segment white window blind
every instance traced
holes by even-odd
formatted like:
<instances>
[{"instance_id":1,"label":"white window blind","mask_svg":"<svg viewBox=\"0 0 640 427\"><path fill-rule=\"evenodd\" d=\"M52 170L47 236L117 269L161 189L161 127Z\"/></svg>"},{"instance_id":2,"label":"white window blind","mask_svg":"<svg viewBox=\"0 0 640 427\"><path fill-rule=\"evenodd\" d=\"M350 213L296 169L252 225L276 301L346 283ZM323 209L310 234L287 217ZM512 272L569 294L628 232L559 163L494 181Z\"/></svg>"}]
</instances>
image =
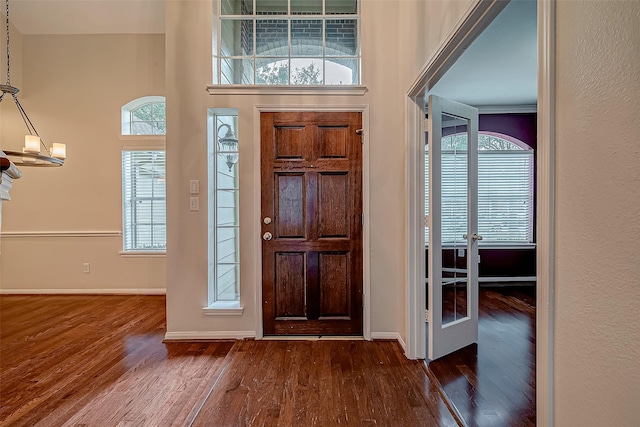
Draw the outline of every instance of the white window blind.
<instances>
[{"instance_id":1,"label":"white window blind","mask_svg":"<svg viewBox=\"0 0 640 427\"><path fill-rule=\"evenodd\" d=\"M165 167L165 151L161 150L155 151L122 151L123 210L123 240L124 251L166 251L166 190Z\"/></svg>"},{"instance_id":2,"label":"white window blind","mask_svg":"<svg viewBox=\"0 0 640 427\"><path fill-rule=\"evenodd\" d=\"M533 241L533 150L525 150L503 139L503 145L511 149L495 149L495 136L490 136L491 140L480 135L479 140L478 165L478 233L484 237L480 244L508 244L529 243ZM442 243L448 243L465 241L462 237L466 232L467 216L467 151L442 150ZM425 215L429 213L428 152L425 158ZM425 244L428 245L429 231L427 226L425 230Z\"/></svg>"}]
</instances>

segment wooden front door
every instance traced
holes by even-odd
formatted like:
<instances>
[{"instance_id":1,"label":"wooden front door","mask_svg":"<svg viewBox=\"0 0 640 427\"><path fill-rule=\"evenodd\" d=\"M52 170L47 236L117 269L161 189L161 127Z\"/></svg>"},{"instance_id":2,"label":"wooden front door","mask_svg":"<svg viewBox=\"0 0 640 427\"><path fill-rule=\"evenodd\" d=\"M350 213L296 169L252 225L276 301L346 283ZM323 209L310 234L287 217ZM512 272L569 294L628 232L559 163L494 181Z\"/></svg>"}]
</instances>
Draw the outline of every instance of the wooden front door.
<instances>
[{"instance_id":1,"label":"wooden front door","mask_svg":"<svg viewBox=\"0 0 640 427\"><path fill-rule=\"evenodd\" d=\"M361 128L361 113L279 112L261 114L261 163L262 193L261 204L263 243L262 250L263 322L265 335L362 335L363 248L362 243L362 142L357 130Z\"/></svg>"}]
</instances>

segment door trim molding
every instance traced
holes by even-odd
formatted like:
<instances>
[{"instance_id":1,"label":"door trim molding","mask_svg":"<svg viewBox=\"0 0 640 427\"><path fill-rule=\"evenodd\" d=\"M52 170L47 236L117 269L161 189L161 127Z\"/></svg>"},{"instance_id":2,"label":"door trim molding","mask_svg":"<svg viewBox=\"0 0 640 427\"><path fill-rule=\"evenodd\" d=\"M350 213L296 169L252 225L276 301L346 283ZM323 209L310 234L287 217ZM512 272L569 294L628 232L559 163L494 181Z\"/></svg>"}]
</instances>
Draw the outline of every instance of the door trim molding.
<instances>
[{"instance_id":1,"label":"door trim molding","mask_svg":"<svg viewBox=\"0 0 640 427\"><path fill-rule=\"evenodd\" d=\"M464 52L466 48L477 38L504 8L508 2L497 0L475 0L468 8L453 28L426 62L407 92L406 115L407 134L406 177L406 185L408 192L408 203L406 227L407 239L407 299L406 303L407 321L407 357L411 359L426 359L426 329L424 324L426 293L424 286L425 268L424 243L424 133L426 92L435 85Z\"/></svg>"},{"instance_id":2,"label":"door trim molding","mask_svg":"<svg viewBox=\"0 0 640 427\"><path fill-rule=\"evenodd\" d=\"M256 281L255 288L256 320L256 339L263 339L262 286L262 242L260 234L261 214L261 197L262 193L261 182L260 115L263 112L362 112L362 126L364 130L362 160L362 193L363 199L362 204L364 219L362 234L363 250L363 338L371 341L370 254L370 192L369 179L370 175L369 164L370 151L369 126L369 105L300 105L290 104L280 105L254 104L253 124L254 144L253 148L254 210L254 224L258 224L258 230L254 231L256 246L256 254L254 258L254 265Z\"/></svg>"},{"instance_id":3,"label":"door trim molding","mask_svg":"<svg viewBox=\"0 0 640 427\"><path fill-rule=\"evenodd\" d=\"M537 209L536 228L537 232L536 267L537 284L536 293L536 379L537 424L543 426L554 426L554 370L555 288L555 204L555 86L556 0L538 1L538 121L537 136L538 140L537 169Z\"/></svg>"},{"instance_id":4,"label":"door trim molding","mask_svg":"<svg viewBox=\"0 0 640 427\"><path fill-rule=\"evenodd\" d=\"M556 0L543 0L538 2L538 162L537 257L536 358L536 383L537 423L542 426L552 426L554 418L554 372L553 368L555 303L554 298L555 276L554 231L555 123L555 18ZM407 136L406 157L406 187L408 192L407 227L407 299L406 303L407 321L407 357L413 359L425 358L426 347L424 270L423 239L419 236L423 234L424 215L420 213L420 206L424 207L424 166L420 160L420 152L424 157L424 95L437 82L464 51L464 47L468 45L484 30L507 3L493 0L475 0L455 26L428 60L407 92L406 115Z\"/></svg>"}]
</instances>

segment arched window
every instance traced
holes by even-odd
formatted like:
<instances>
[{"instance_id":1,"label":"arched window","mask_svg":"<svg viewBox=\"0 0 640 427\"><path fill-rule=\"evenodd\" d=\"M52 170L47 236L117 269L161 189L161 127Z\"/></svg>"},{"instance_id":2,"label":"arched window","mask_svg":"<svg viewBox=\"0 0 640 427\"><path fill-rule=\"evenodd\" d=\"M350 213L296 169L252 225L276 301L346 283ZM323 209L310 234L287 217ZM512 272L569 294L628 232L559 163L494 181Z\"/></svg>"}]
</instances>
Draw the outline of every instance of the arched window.
<instances>
[{"instance_id":1,"label":"arched window","mask_svg":"<svg viewBox=\"0 0 640 427\"><path fill-rule=\"evenodd\" d=\"M128 103L122 107L122 135L166 135L166 117L165 98L161 96L148 96L136 99Z\"/></svg>"},{"instance_id":2,"label":"arched window","mask_svg":"<svg viewBox=\"0 0 640 427\"><path fill-rule=\"evenodd\" d=\"M128 144L122 148L122 188L123 252L150 253L166 252L166 156L163 137L166 133L165 97L159 96L148 96L136 99L121 107L122 123L122 135L133 135L146 136L143 146L130 140L136 138L127 138ZM150 140L147 136L156 136L160 138Z\"/></svg>"},{"instance_id":3,"label":"arched window","mask_svg":"<svg viewBox=\"0 0 640 427\"><path fill-rule=\"evenodd\" d=\"M534 210L533 206L534 186L534 151L524 143L509 136L486 132L478 135L478 233L484 237L480 244L524 244L533 242L533 232ZM466 215L462 218L459 212L466 212L466 209L455 209L455 205L466 205L466 192L452 192L454 180L466 182L466 164L460 167L460 152L467 151L467 133L459 133L442 138L442 197L452 208L448 216L443 208L442 229L442 242L459 240L455 233L460 223L466 224ZM425 153L425 215L429 214L428 151ZM428 228L425 228L425 244L428 244Z\"/></svg>"}]
</instances>

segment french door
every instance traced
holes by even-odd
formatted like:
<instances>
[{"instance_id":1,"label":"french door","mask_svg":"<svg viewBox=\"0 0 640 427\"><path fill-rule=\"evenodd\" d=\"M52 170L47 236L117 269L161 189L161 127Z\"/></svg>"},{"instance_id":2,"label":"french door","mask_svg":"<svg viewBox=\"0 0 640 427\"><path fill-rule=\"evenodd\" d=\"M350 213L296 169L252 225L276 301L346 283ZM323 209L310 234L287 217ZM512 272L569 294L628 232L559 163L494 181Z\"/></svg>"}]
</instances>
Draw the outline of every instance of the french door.
<instances>
[{"instance_id":1,"label":"french door","mask_svg":"<svg viewBox=\"0 0 640 427\"><path fill-rule=\"evenodd\" d=\"M478 112L476 108L431 95L428 102L428 143L426 149L428 153L428 193L426 202L428 206L428 305L428 358L434 360L478 341L478 241L482 239L478 234L477 206L478 122Z\"/></svg>"}]
</instances>

